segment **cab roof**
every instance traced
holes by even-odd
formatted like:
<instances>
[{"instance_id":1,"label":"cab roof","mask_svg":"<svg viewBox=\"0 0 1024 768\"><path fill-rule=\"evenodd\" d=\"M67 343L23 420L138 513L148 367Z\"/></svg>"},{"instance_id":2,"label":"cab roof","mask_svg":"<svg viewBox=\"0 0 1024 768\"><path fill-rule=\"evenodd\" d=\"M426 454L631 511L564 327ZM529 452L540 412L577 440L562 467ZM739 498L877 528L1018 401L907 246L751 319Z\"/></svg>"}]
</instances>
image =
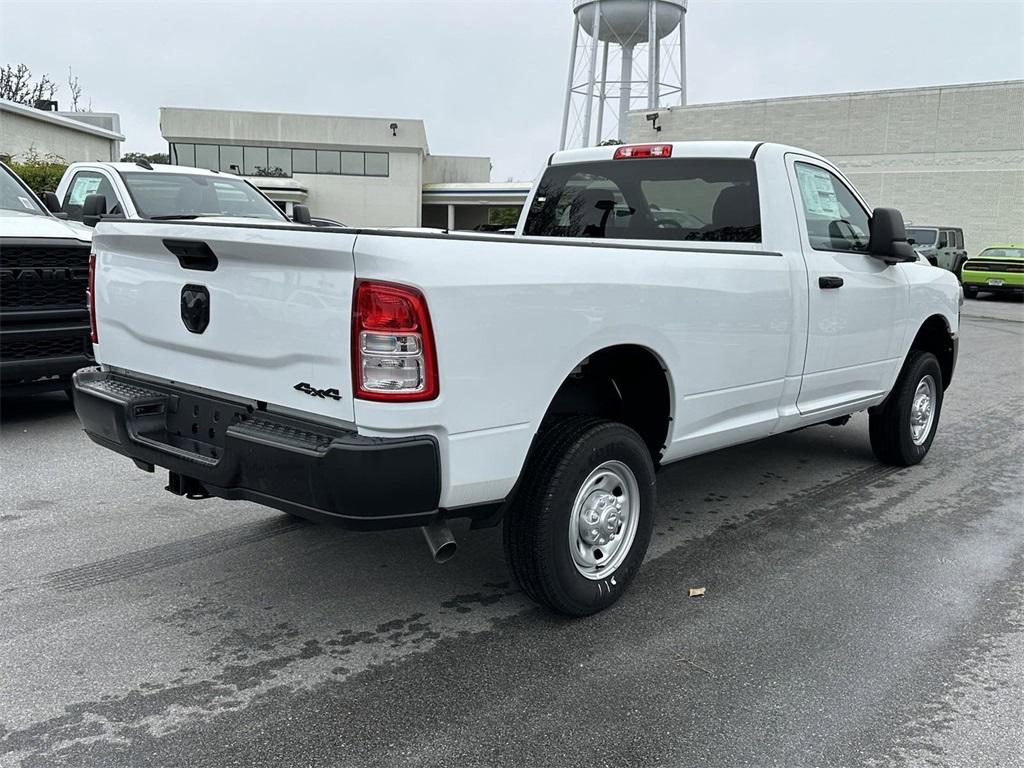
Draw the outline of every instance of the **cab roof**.
<instances>
[{"instance_id":1,"label":"cab roof","mask_svg":"<svg viewBox=\"0 0 1024 768\"><path fill-rule=\"evenodd\" d=\"M769 142L745 141L653 141L649 142L631 142L624 145L610 145L558 151L551 156L549 165L611 160L621 146L672 145L672 158L735 158L750 159L761 153L783 154L789 152L794 152L816 158L821 157L813 152L795 147Z\"/></svg>"},{"instance_id":2,"label":"cab roof","mask_svg":"<svg viewBox=\"0 0 1024 768\"><path fill-rule=\"evenodd\" d=\"M179 165L161 164L151 164L151 172L160 172L200 176L239 177L235 174L213 171L206 169ZM75 168L89 166L94 167L98 166L108 168L119 172L150 172L148 168L133 162L87 161L81 161L70 164L69 168Z\"/></svg>"}]
</instances>

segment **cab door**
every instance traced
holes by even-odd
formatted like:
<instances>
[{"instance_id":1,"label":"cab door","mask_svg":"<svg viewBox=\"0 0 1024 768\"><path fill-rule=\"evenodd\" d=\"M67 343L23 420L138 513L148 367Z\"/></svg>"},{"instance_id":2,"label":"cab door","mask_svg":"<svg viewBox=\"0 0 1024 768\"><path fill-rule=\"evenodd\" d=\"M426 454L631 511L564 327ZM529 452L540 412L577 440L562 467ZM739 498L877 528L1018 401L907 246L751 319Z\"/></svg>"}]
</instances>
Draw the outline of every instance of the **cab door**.
<instances>
[{"instance_id":1,"label":"cab door","mask_svg":"<svg viewBox=\"0 0 1024 768\"><path fill-rule=\"evenodd\" d=\"M867 254L870 220L868 208L837 170L819 159L796 154L788 154L787 165L801 233L801 248L808 277L808 341L797 407L802 415L824 414L874 399L887 389L899 365L909 307L908 283L903 271Z\"/></svg>"}]
</instances>

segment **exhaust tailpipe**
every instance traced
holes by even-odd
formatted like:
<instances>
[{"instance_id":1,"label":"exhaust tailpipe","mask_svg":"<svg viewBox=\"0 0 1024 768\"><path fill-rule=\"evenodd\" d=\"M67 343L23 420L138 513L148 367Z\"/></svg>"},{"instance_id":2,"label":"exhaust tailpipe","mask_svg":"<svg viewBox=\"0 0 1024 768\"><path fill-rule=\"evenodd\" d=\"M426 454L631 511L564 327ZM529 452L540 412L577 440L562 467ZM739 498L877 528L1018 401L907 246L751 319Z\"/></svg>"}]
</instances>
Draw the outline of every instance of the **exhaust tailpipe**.
<instances>
[{"instance_id":1,"label":"exhaust tailpipe","mask_svg":"<svg viewBox=\"0 0 1024 768\"><path fill-rule=\"evenodd\" d=\"M448 525L444 520L438 519L421 528L425 539L434 560L438 563L445 563L455 555L457 548L457 544Z\"/></svg>"}]
</instances>

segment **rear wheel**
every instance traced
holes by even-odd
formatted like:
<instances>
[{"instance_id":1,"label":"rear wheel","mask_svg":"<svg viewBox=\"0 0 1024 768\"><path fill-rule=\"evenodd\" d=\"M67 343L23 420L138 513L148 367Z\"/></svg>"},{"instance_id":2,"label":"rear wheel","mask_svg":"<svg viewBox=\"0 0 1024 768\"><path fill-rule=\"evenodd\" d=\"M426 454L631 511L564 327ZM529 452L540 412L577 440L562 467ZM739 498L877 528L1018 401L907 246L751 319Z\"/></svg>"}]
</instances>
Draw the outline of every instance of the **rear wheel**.
<instances>
[{"instance_id":1,"label":"rear wheel","mask_svg":"<svg viewBox=\"0 0 1024 768\"><path fill-rule=\"evenodd\" d=\"M878 459L884 463L899 466L909 466L919 463L930 449L938 425L943 395L943 383L941 369L934 354L918 350L912 350L891 393L884 406L875 409L870 413L869 430L872 449Z\"/></svg>"},{"instance_id":2,"label":"rear wheel","mask_svg":"<svg viewBox=\"0 0 1024 768\"><path fill-rule=\"evenodd\" d=\"M978 296L978 288L973 286L963 286L964 297L973 299Z\"/></svg>"},{"instance_id":3,"label":"rear wheel","mask_svg":"<svg viewBox=\"0 0 1024 768\"><path fill-rule=\"evenodd\" d=\"M655 497L654 467L648 448L636 432L621 424L588 417L574 417L553 425L539 439L525 469L516 498L505 518L504 541L508 566L522 589L534 600L558 612L576 617L591 614L612 605L621 595L641 566L653 529Z\"/></svg>"}]
</instances>

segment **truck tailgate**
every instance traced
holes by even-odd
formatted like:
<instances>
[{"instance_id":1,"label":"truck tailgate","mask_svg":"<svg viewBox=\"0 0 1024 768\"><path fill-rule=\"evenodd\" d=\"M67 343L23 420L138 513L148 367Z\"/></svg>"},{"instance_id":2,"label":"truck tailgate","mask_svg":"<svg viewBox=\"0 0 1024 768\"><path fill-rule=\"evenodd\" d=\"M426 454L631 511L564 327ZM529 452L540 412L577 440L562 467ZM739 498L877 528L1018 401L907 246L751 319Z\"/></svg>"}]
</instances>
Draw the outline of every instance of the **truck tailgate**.
<instances>
[{"instance_id":1,"label":"truck tailgate","mask_svg":"<svg viewBox=\"0 0 1024 768\"><path fill-rule=\"evenodd\" d=\"M311 229L132 222L102 222L93 241L98 342L95 349L97 362L172 381L348 421L353 419L350 346L354 235Z\"/></svg>"}]
</instances>

